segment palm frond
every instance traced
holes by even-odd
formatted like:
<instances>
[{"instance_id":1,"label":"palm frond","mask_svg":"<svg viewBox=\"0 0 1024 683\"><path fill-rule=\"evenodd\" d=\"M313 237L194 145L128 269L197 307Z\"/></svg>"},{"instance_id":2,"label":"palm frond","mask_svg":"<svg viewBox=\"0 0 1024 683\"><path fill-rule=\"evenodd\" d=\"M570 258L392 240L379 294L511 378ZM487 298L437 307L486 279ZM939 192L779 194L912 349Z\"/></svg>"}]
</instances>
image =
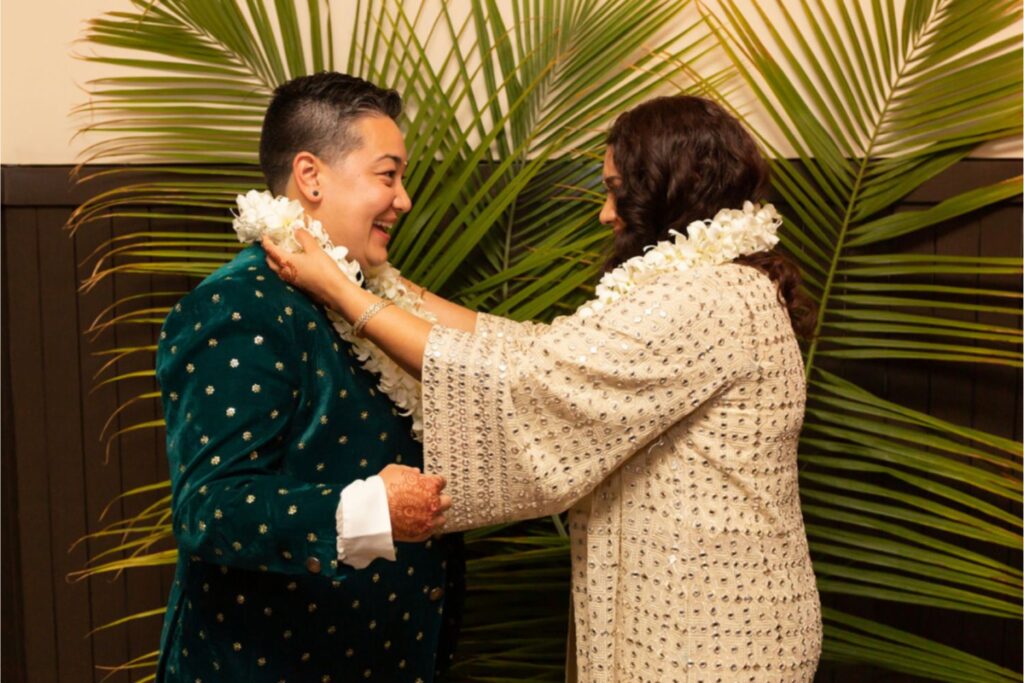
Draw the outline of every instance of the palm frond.
<instances>
[{"instance_id":1,"label":"palm frond","mask_svg":"<svg viewBox=\"0 0 1024 683\"><path fill-rule=\"evenodd\" d=\"M1021 368L1020 289L1002 286L992 276L1022 274L1022 259L936 256L900 252L907 237L1020 195L1020 177L972 189L923 210L892 212L892 206L987 141L1021 133L1020 35L996 41L1002 30L1020 19L1019 1L909 0L899 18L892 3L803 2L799 8L776 2L785 26L774 26L763 9L726 0L710 19L714 34L798 159L784 160L762 134L762 143L774 153L774 185L789 213L781 238L804 272L807 291L820 306L816 335L807 346L808 407L800 449L803 507L821 591L875 600L1020 619L1020 569L992 559L998 548L1021 551L1021 443L937 419L874 395L841 376L856 373L860 363L885 361L979 364ZM826 609L826 658L862 662L939 680L1005 680L1016 675L974 657L874 622ZM979 278L979 285L963 284L962 277ZM990 323L990 315L1002 316L1006 323Z\"/></svg>"}]
</instances>

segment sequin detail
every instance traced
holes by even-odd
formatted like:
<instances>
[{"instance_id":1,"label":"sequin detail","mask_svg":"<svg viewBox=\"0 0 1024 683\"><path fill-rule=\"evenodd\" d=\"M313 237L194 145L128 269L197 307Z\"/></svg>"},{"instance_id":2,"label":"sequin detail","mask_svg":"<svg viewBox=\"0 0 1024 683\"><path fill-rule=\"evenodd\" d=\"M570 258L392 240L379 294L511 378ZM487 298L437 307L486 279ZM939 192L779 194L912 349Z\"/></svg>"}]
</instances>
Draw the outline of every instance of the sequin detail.
<instances>
[{"instance_id":1,"label":"sequin detail","mask_svg":"<svg viewBox=\"0 0 1024 683\"><path fill-rule=\"evenodd\" d=\"M796 451L806 399L802 360L786 314L769 279L751 268L730 264L662 275L589 318L566 316L548 325L521 324L481 314L475 335L434 326L425 352L423 374L426 469L446 477L453 504L448 529L470 528L570 510L570 524L578 681L812 681L821 648L820 606L798 500Z\"/></svg>"}]
</instances>

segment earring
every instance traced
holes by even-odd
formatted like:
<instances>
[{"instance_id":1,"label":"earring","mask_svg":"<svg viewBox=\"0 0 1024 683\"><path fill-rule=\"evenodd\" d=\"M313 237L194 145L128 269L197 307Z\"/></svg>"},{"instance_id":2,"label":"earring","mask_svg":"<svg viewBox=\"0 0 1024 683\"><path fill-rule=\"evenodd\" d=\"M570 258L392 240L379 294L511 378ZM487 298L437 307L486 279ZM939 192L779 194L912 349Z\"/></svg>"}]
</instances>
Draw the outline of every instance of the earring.
<instances>
[{"instance_id":1,"label":"earring","mask_svg":"<svg viewBox=\"0 0 1024 683\"><path fill-rule=\"evenodd\" d=\"M320 194L319 190L314 190L313 189L312 194L315 197L319 197L320 195Z\"/></svg>"}]
</instances>

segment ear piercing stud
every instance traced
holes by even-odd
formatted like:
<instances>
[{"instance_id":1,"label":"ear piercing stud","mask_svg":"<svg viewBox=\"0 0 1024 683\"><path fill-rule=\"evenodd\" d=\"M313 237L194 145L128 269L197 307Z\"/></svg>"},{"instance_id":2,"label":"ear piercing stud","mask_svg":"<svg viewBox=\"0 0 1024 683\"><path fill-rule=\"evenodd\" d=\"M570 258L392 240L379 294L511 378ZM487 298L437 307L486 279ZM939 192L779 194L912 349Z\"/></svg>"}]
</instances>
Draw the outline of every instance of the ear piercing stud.
<instances>
[{"instance_id":1,"label":"ear piercing stud","mask_svg":"<svg viewBox=\"0 0 1024 683\"><path fill-rule=\"evenodd\" d=\"M320 195L320 194L319 190L314 190L313 189L312 194L315 197L319 197Z\"/></svg>"}]
</instances>

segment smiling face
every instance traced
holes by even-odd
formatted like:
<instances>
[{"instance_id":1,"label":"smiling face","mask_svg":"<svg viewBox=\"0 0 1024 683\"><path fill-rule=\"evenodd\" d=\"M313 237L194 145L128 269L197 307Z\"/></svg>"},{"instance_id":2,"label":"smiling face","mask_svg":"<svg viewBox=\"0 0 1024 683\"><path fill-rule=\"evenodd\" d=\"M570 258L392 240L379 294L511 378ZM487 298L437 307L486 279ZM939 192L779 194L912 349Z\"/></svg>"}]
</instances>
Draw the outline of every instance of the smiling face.
<instances>
[{"instance_id":1,"label":"smiling face","mask_svg":"<svg viewBox=\"0 0 1024 683\"><path fill-rule=\"evenodd\" d=\"M616 235L622 234L626 224L616 212L615 192L622 186L622 179L613 159L612 146L607 146L605 153L602 175L606 193L606 197L598 218L602 224L610 226Z\"/></svg>"},{"instance_id":2,"label":"smiling face","mask_svg":"<svg viewBox=\"0 0 1024 683\"><path fill-rule=\"evenodd\" d=\"M293 179L310 215L320 221L334 244L348 248L350 259L356 260L365 271L383 265L387 260L390 235L400 215L411 209L411 201L402 183L402 178L407 162L406 150L402 133L392 119L386 116L368 115L360 118L351 125L359 135L361 144L330 164L307 154L312 161L303 161L303 154L296 156Z\"/></svg>"}]
</instances>

